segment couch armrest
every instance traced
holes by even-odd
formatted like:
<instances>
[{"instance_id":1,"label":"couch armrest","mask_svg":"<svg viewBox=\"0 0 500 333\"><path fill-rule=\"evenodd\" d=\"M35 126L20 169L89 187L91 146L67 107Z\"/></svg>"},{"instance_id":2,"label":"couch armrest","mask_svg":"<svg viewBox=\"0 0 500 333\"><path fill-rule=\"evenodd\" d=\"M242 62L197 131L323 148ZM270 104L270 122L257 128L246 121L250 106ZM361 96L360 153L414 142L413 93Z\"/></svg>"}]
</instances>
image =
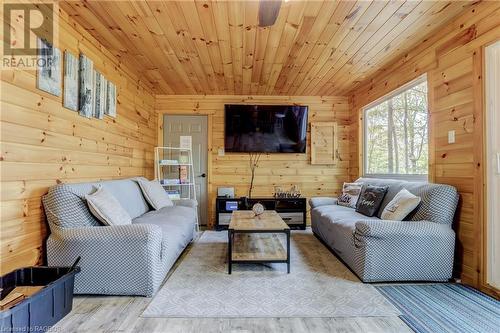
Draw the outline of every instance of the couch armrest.
<instances>
[{"instance_id":1,"label":"couch armrest","mask_svg":"<svg viewBox=\"0 0 500 333\"><path fill-rule=\"evenodd\" d=\"M357 271L363 281L368 282L393 281L416 281L420 280L433 281L447 281L452 275L455 239L455 234L450 226L428 221L399 221L377 220L362 220L355 223L354 240L354 253Z\"/></svg>"},{"instance_id":2,"label":"couch armrest","mask_svg":"<svg viewBox=\"0 0 500 333\"><path fill-rule=\"evenodd\" d=\"M173 200L174 204L177 206L183 206L192 208L196 209L198 205L198 203L196 200L192 199L181 199L179 200Z\"/></svg>"},{"instance_id":3,"label":"couch armrest","mask_svg":"<svg viewBox=\"0 0 500 333\"><path fill-rule=\"evenodd\" d=\"M112 259L120 258L125 265L131 259L130 254L146 257L154 257L161 258L162 254L162 230L159 226L151 224L131 224L127 225L103 226L97 227L69 228L57 228L51 235L52 239L61 243L69 251L75 253L81 253L82 263L95 256L99 256Z\"/></svg>"},{"instance_id":4,"label":"couch armrest","mask_svg":"<svg viewBox=\"0 0 500 333\"><path fill-rule=\"evenodd\" d=\"M425 238L440 235L445 235L447 236L454 235L454 231L447 225L437 223L428 221L403 221L381 220L362 220L355 223L355 235L365 237L385 238L394 237L399 237L403 236L408 237L416 237Z\"/></svg>"},{"instance_id":5,"label":"couch armrest","mask_svg":"<svg viewBox=\"0 0 500 333\"><path fill-rule=\"evenodd\" d=\"M49 237L47 241L47 256L49 265L62 266L69 266L79 255L81 259L80 265L81 271L77 276L75 282L75 292L87 294L119 294L151 296L157 288L163 277L161 273L164 248L161 228L157 225L145 224L132 224L130 225L108 226L63 229L57 228Z\"/></svg>"},{"instance_id":6,"label":"couch armrest","mask_svg":"<svg viewBox=\"0 0 500 333\"><path fill-rule=\"evenodd\" d=\"M310 205L312 209L320 206L331 205L337 205L338 198L328 197L314 197L309 200L309 205Z\"/></svg>"}]
</instances>

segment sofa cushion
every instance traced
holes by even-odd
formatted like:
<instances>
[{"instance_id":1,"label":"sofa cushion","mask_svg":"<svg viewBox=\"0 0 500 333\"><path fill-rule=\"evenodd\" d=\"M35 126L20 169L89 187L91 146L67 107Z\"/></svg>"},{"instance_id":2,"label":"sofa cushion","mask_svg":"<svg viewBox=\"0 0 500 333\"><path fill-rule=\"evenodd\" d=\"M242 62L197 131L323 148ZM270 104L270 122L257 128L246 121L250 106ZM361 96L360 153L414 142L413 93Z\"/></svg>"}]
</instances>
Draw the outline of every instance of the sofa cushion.
<instances>
[{"instance_id":1,"label":"sofa cushion","mask_svg":"<svg viewBox=\"0 0 500 333\"><path fill-rule=\"evenodd\" d=\"M93 215L105 225L111 226L112 225L122 225L131 224L131 218L118 201L112 194L101 186L99 186L94 193L89 194L85 196L89 208Z\"/></svg>"},{"instance_id":2,"label":"sofa cushion","mask_svg":"<svg viewBox=\"0 0 500 333\"><path fill-rule=\"evenodd\" d=\"M355 222L362 220L366 220L367 218L366 216L355 211L354 209L347 207L335 205L331 205L329 206L321 206L314 209L320 214L321 218L326 217L330 222L335 223L345 224L352 225L353 229ZM378 220L374 216L371 220L375 219Z\"/></svg>"},{"instance_id":3,"label":"sofa cushion","mask_svg":"<svg viewBox=\"0 0 500 333\"><path fill-rule=\"evenodd\" d=\"M67 184L70 191L79 196L83 200L85 200L85 195L92 193L95 187L100 185L112 194L127 212L132 219L142 215L150 210L150 208L144 197L140 188L136 180L132 178L127 179L114 180L86 183Z\"/></svg>"},{"instance_id":4,"label":"sofa cushion","mask_svg":"<svg viewBox=\"0 0 500 333\"><path fill-rule=\"evenodd\" d=\"M356 222L368 219L365 215L356 212L354 209L347 207L335 205L328 206L321 206L314 209L316 214L318 214L321 221L322 226L331 237L332 238L331 243L334 250L340 254L351 251L354 245L354 234ZM379 220L375 217L372 217L371 220Z\"/></svg>"},{"instance_id":5,"label":"sofa cushion","mask_svg":"<svg viewBox=\"0 0 500 333\"><path fill-rule=\"evenodd\" d=\"M190 207L180 206L168 206L156 211L150 211L143 215L132 220L132 223L149 223L156 224L167 223L171 221L184 221L189 222L194 224L196 220L196 210Z\"/></svg>"},{"instance_id":6,"label":"sofa cushion","mask_svg":"<svg viewBox=\"0 0 500 333\"><path fill-rule=\"evenodd\" d=\"M159 226L162 230L163 237L162 244L162 255L167 255L169 258L172 257L174 261L192 239L193 239L196 216L196 211L192 208L180 206L169 206L156 211L151 211L139 217L135 218L132 222L134 224L151 224Z\"/></svg>"},{"instance_id":7,"label":"sofa cushion","mask_svg":"<svg viewBox=\"0 0 500 333\"><path fill-rule=\"evenodd\" d=\"M160 183L156 180L151 180L151 181L143 179L136 179L141 189L144 196L150 205L156 210L158 210L164 207L171 206L175 205L169 198L165 190Z\"/></svg>"}]
</instances>

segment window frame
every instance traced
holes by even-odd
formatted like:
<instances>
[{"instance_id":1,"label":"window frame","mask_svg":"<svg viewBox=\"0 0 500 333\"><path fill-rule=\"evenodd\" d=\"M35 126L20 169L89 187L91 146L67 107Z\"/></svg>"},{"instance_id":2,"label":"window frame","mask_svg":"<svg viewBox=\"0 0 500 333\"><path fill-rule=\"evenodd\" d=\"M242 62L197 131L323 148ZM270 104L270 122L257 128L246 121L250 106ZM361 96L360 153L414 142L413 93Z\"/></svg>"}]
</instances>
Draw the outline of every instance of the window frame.
<instances>
[{"instance_id":1,"label":"window frame","mask_svg":"<svg viewBox=\"0 0 500 333\"><path fill-rule=\"evenodd\" d=\"M370 103L363 107L362 108L363 126L362 133L363 133L362 148L362 175L366 178L371 178L394 179L412 181L420 181L429 182L429 164L426 174L379 174L367 173L367 159L366 155L367 139L367 111L375 106L384 102L400 94L404 91L412 88L426 81L428 90L427 91L428 98L427 99L428 103L427 106L428 120L427 124L428 128L427 132L428 140L427 139L428 145L430 145L429 138L430 133L429 128L430 123L429 104L429 87L426 73L412 80ZM430 148L429 146L428 153L430 153Z\"/></svg>"}]
</instances>

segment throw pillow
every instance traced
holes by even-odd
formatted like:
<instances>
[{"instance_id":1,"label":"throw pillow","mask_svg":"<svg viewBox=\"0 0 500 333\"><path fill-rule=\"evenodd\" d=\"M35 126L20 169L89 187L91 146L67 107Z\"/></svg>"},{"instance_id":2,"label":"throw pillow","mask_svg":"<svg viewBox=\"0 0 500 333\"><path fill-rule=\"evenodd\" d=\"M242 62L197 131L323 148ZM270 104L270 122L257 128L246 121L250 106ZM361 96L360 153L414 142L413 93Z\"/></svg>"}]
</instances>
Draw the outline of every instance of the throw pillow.
<instances>
[{"instance_id":1,"label":"throw pillow","mask_svg":"<svg viewBox=\"0 0 500 333\"><path fill-rule=\"evenodd\" d=\"M342 194L339 196L338 201L338 205L354 208L356 208L356 206L363 184L359 183L344 183L343 185Z\"/></svg>"},{"instance_id":2,"label":"throw pillow","mask_svg":"<svg viewBox=\"0 0 500 333\"><path fill-rule=\"evenodd\" d=\"M390 220L401 221L409 214L420 204L421 198L412 194L407 189L403 189L397 193L393 199L389 202L385 208L382 213L381 218L385 220Z\"/></svg>"},{"instance_id":3,"label":"throw pillow","mask_svg":"<svg viewBox=\"0 0 500 333\"><path fill-rule=\"evenodd\" d=\"M150 205L156 210L158 210L164 207L172 206L174 205L168 196L165 190L158 181L154 180L150 181L142 179L136 179L141 189L144 196Z\"/></svg>"},{"instance_id":4,"label":"throw pillow","mask_svg":"<svg viewBox=\"0 0 500 333\"><path fill-rule=\"evenodd\" d=\"M131 217L115 197L101 186L99 186L96 191L91 194L85 195L89 209L93 215L105 225L122 225L131 224Z\"/></svg>"},{"instance_id":5,"label":"throw pillow","mask_svg":"<svg viewBox=\"0 0 500 333\"><path fill-rule=\"evenodd\" d=\"M388 186L379 186L365 185L362 190L356 206L356 212L358 212L369 217L374 216L377 212L388 190Z\"/></svg>"}]
</instances>

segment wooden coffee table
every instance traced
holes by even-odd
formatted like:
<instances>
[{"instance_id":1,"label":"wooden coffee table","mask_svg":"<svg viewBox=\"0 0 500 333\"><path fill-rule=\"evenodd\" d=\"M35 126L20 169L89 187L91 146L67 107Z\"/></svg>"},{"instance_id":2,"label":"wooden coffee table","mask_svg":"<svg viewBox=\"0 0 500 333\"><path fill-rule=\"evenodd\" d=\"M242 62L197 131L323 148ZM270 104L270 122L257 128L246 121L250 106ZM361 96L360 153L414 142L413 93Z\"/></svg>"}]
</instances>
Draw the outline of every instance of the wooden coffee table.
<instances>
[{"instance_id":1,"label":"wooden coffee table","mask_svg":"<svg viewBox=\"0 0 500 333\"><path fill-rule=\"evenodd\" d=\"M233 211L228 229L228 273L231 274L233 263L287 263L287 272L290 273L290 227L284 222L276 211L266 211L257 217L252 211ZM279 238L279 234L286 234L286 250L283 246Z\"/></svg>"}]
</instances>

